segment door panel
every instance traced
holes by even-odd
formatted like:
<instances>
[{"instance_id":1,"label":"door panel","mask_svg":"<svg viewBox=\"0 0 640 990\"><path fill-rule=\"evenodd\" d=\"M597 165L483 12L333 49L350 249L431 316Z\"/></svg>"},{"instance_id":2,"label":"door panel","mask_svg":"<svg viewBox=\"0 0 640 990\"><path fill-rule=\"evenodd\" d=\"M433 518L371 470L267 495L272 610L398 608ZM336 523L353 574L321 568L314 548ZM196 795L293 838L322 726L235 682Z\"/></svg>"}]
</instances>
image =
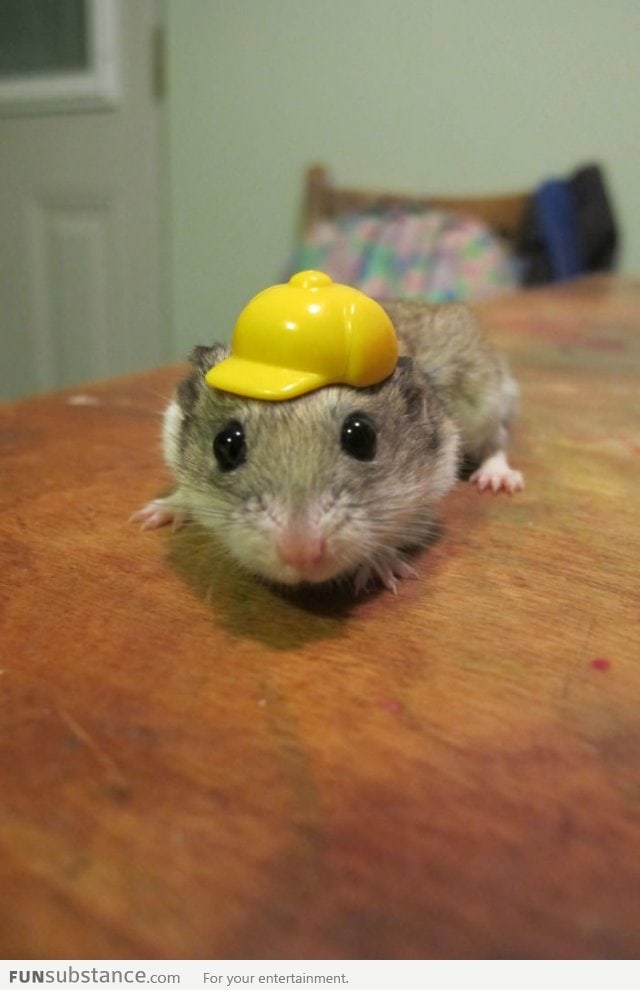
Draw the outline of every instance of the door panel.
<instances>
[{"instance_id":1,"label":"door panel","mask_svg":"<svg viewBox=\"0 0 640 990\"><path fill-rule=\"evenodd\" d=\"M66 385L78 379L85 380L107 376L113 367L112 343L122 318L118 304L120 279L117 270L119 253L117 249L118 219L113 203L106 198L77 196L67 201L53 199L33 203L27 259L31 273L34 338L38 387L47 388L52 383Z\"/></svg>"}]
</instances>

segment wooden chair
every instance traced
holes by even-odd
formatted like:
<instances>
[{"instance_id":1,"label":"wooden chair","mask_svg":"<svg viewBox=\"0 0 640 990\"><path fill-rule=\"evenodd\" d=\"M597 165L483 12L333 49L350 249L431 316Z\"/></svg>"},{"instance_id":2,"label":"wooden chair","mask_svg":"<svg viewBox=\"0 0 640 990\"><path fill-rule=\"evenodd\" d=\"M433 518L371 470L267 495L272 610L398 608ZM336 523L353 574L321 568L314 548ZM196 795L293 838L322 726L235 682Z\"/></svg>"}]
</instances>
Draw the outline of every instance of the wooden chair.
<instances>
[{"instance_id":1,"label":"wooden chair","mask_svg":"<svg viewBox=\"0 0 640 990\"><path fill-rule=\"evenodd\" d=\"M303 231L319 220L333 219L347 213L375 210L384 212L394 209L419 209L432 208L470 215L486 223L509 243L513 243L518 235L524 213L531 195L524 192L497 196L479 197L416 196L392 192L370 191L347 188L337 188L332 185L327 171L323 166L315 165L307 170L305 184L305 197L303 217Z\"/></svg>"}]
</instances>

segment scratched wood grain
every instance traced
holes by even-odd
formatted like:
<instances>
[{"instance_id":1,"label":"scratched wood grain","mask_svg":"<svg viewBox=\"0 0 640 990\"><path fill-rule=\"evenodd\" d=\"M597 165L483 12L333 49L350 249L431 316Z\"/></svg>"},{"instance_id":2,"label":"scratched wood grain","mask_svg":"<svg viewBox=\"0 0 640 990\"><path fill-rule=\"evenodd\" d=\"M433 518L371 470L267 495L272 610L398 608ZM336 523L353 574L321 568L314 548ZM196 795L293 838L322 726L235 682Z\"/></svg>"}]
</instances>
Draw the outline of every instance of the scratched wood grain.
<instances>
[{"instance_id":1,"label":"scratched wood grain","mask_svg":"<svg viewBox=\"0 0 640 990\"><path fill-rule=\"evenodd\" d=\"M241 575L197 530L140 534L126 523L132 510L168 483L158 453L159 413L181 369L172 368L3 406L0 412L0 955L19 958L486 957L636 957L640 952L640 833L639 466L640 280L597 279L495 301L483 309L490 335L508 355L522 387L523 413L514 439L513 460L526 473L527 491L513 498L481 495L462 483L442 506L440 539L417 559L421 580L356 602L324 596L283 597Z\"/></svg>"}]
</instances>

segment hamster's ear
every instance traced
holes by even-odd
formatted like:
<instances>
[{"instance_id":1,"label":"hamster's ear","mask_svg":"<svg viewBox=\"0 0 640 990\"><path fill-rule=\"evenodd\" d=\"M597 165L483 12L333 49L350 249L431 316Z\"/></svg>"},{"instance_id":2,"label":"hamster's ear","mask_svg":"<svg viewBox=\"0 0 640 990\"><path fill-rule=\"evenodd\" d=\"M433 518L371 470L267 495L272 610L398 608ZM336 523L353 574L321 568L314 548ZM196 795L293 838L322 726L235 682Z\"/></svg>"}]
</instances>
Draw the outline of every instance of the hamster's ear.
<instances>
[{"instance_id":1,"label":"hamster's ear","mask_svg":"<svg viewBox=\"0 0 640 990\"><path fill-rule=\"evenodd\" d=\"M205 381L205 374L213 366L229 355L229 348L221 344L215 344L211 346L196 346L191 353L189 359L194 368L177 387L177 400L180 407L185 414L189 414L195 405L198 397L207 387Z\"/></svg>"},{"instance_id":2,"label":"hamster's ear","mask_svg":"<svg viewBox=\"0 0 640 990\"><path fill-rule=\"evenodd\" d=\"M189 356L190 363L204 374L212 367L228 356L229 350L226 345L215 343L211 346L196 345Z\"/></svg>"},{"instance_id":3,"label":"hamster's ear","mask_svg":"<svg viewBox=\"0 0 640 990\"><path fill-rule=\"evenodd\" d=\"M424 375L417 367L411 357L401 356L398 361L392 380L399 390L409 413L412 418L422 418L424 411L426 394L429 390L429 384Z\"/></svg>"},{"instance_id":4,"label":"hamster's ear","mask_svg":"<svg viewBox=\"0 0 640 990\"><path fill-rule=\"evenodd\" d=\"M425 446L435 452L441 445L455 430L436 391L430 378L422 372L411 358L400 357L392 380L398 389L410 419L421 427L420 435Z\"/></svg>"}]
</instances>

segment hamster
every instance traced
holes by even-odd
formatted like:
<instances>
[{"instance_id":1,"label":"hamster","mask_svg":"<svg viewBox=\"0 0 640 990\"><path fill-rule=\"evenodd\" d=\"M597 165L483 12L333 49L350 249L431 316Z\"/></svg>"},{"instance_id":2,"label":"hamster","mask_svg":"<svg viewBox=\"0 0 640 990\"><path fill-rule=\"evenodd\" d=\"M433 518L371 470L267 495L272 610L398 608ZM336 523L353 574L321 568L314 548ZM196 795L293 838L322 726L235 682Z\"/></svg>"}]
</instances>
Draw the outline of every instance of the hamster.
<instances>
[{"instance_id":1,"label":"hamster","mask_svg":"<svg viewBox=\"0 0 640 990\"><path fill-rule=\"evenodd\" d=\"M247 399L208 387L204 377L207 370L230 354L227 346L196 347L190 357L194 368L179 386L164 415L163 451L178 484L169 496L149 502L132 517L145 529L191 520L214 532L233 558L246 570L280 585L316 584L352 578L357 593L375 579L396 594L399 579L416 576L406 552L424 545L433 531L435 506L456 482L463 463L476 466L469 480L481 490L515 492L523 487L522 475L509 466L506 454L508 430L517 405L517 386L485 337L471 311L460 303L432 306L418 302L383 302L398 334L400 356L394 373L380 384L362 388L334 384L285 401Z\"/></svg>"}]
</instances>

